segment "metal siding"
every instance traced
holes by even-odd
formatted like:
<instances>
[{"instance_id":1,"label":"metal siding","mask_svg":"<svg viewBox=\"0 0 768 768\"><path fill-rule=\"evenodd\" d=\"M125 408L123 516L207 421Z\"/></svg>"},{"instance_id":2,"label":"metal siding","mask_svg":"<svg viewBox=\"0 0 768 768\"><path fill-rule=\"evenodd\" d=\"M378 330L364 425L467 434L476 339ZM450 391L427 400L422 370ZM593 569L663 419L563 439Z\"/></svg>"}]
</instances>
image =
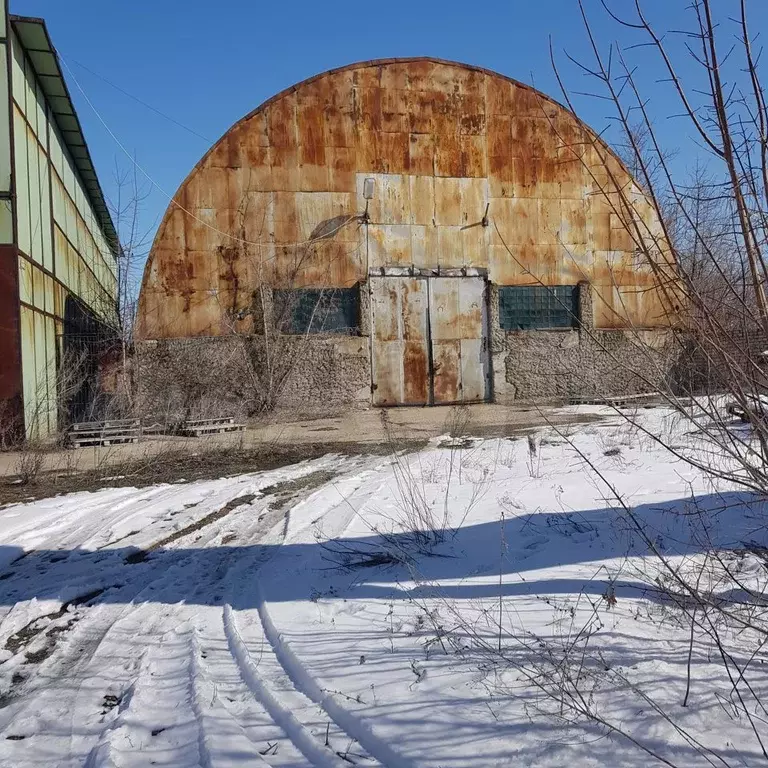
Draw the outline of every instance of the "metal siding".
<instances>
[{"instance_id":1,"label":"metal siding","mask_svg":"<svg viewBox=\"0 0 768 768\"><path fill-rule=\"evenodd\" d=\"M49 124L44 92L16 36L12 34L12 74L14 135L13 158L16 189L18 248L50 273L98 314L110 320L115 320L116 264L92 209L82 181L55 123ZM19 372L28 436L45 435L57 428L56 357L57 327L61 326L67 290L50 275L23 259L13 259L13 271L18 298L37 309L21 307L18 324ZM13 220L8 206L3 201L0 213L0 241L8 239ZM3 128L0 113L0 193L6 189L5 173L9 163L2 163ZM61 174L49 177L52 164ZM6 85L0 81L0 101Z\"/></svg>"},{"instance_id":2,"label":"metal siding","mask_svg":"<svg viewBox=\"0 0 768 768\"><path fill-rule=\"evenodd\" d=\"M53 165L60 176L63 171L63 156L62 143L58 128L55 123L51 123L50 130L50 144L49 151Z\"/></svg>"},{"instance_id":3,"label":"metal siding","mask_svg":"<svg viewBox=\"0 0 768 768\"><path fill-rule=\"evenodd\" d=\"M12 69L11 81L12 93L14 98L24 110L25 102L25 86L24 61L23 50L17 37L12 31L10 36L11 44L12 58L11 71Z\"/></svg>"},{"instance_id":4,"label":"metal siding","mask_svg":"<svg viewBox=\"0 0 768 768\"><path fill-rule=\"evenodd\" d=\"M56 324L54 318L46 316L45 321L46 347L46 369L48 373L48 389L47 393L48 411L48 429L50 435L58 429L58 402L59 394L57 391L58 380L56 338Z\"/></svg>"},{"instance_id":5,"label":"metal siding","mask_svg":"<svg viewBox=\"0 0 768 768\"><path fill-rule=\"evenodd\" d=\"M34 300L33 279L33 267L29 262L24 259L18 258L18 270L19 300L28 304L33 304Z\"/></svg>"},{"instance_id":6,"label":"metal siding","mask_svg":"<svg viewBox=\"0 0 768 768\"><path fill-rule=\"evenodd\" d=\"M24 99L21 103L26 117L31 126L33 131L37 132L37 123L36 100L35 92L36 86L34 73L29 61L25 57L24 66Z\"/></svg>"},{"instance_id":7,"label":"metal siding","mask_svg":"<svg viewBox=\"0 0 768 768\"><path fill-rule=\"evenodd\" d=\"M0 199L0 245L7 244L12 244L13 240L13 212L12 201L8 199Z\"/></svg>"},{"instance_id":8,"label":"metal siding","mask_svg":"<svg viewBox=\"0 0 768 768\"><path fill-rule=\"evenodd\" d=\"M47 156L39 149L40 205L40 220L41 246L44 266L50 271L54 271L54 257L52 240L50 186L49 173L49 164Z\"/></svg>"},{"instance_id":9,"label":"metal siding","mask_svg":"<svg viewBox=\"0 0 768 768\"><path fill-rule=\"evenodd\" d=\"M36 115L37 135L42 146L47 151L47 120L45 104L45 98L41 86L35 77L35 95L34 104Z\"/></svg>"},{"instance_id":10,"label":"metal siding","mask_svg":"<svg viewBox=\"0 0 768 768\"><path fill-rule=\"evenodd\" d=\"M0 68L0 192L9 192L11 188L11 148L9 98L9 89L7 61L7 43L0 43L0 60L2 64ZM3 8L4 0L0 0L0 8ZM0 29L4 29L4 25L0 24Z\"/></svg>"},{"instance_id":11,"label":"metal siding","mask_svg":"<svg viewBox=\"0 0 768 768\"><path fill-rule=\"evenodd\" d=\"M67 251L68 245L63 233L58 225L54 225L54 246L55 272L58 280L68 287L70 286L69 263L67 256Z\"/></svg>"},{"instance_id":12,"label":"metal siding","mask_svg":"<svg viewBox=\"0 0 768 768\"><path fill-rule=\"evenodd\" d=\"M32 412L33 416L32 423L38 437L47 437L48 415L49 406L47 397L48 387L48 374L45 333L45 316L35 310L32 314L33 330L33 357L35 369L35 389L32 395Z\"/></svg>"},{"instance_id":13,"label":"metal siding","mask_svg":"<svg viewBox=\"0 0 768 768\"><path fill-rule=\"evenodd\" d=\"M38 144L33 131L27 126L26 144L29 175L29 198L31 234L30 232L31 247L28 253L36 262L43 264L42 242L41 197Z\"/></svg>"},{"instance_id":14,"label":"metal siding","mask_svg":"<svg viewBox=\"0 0 768 768\"><path fill-rule=\"evenodd\" d=\"M137 336L151 339L190 325L172 312L211 312L207 302L163 302L159 296L219 289L215 254L219 248L236 246L226 234L236 230L233 214L251 192L270 197L268 215L249 214L245 219L251 260L270 265L264 268L237 267L240 290L255 291L261 282L281 287L349 285L365 276L366 267L391 266L442 267L483 266L492 281L501 285L562 284L590 281L599 292L615 278L597 252L618 251L622 262L629 264L635 247L615 211L618 195L601 196L597 183L615 174L621 184L630 185L629 175L595 135L562 107L528 87L476 68L429 60L370 62L331 72L291 88L236 124L187 177L176 196L199 218L221 231L214 231L189 215L184 217L181 237L177 211L171 205L154 242L139 301ZM357 222L312 247L300 245L333 216L359 217L367 208L361 189L369 176L375 179L376 195L368 203L368 227ZM633 187L634 214L658 224L641 194ZM642 285L657 294L654 284L625 273L621 279L622 289ZM651 315L636 301L624 319L647 322ZM362 247L341 248L354 227ZM183 265L194 259L196 267L186 275ZM598 312L598 324L609 320Z\"/></svg>"},{"instance_id":15,"label":"metal siding","mask_svg":"<svg viewBox=\"0 0 768 768\"><path fill-rule=\"evenodd\" d=\"M27 156L27 144L26 140L27 134L26 126L22 117L18 110L14 108L14 156L16 207L18 248L27 254L31 253L30 207Z\"/></svg>"},{"instance_id":16,"label":"metal siding","mask_svg":"<svg viewBox=\"0 0 768 768\"><path fill-rule=\"evenodd\" d=\"M44 274L35 265L29 265L32 275L33 297L33 302L32 302L36 309L45 311L45 307L46 303L45 298L45 287Z\"/></svg>"},{"instance_id":17,"label":"metal siding","mask_svg":"<svg viewBox=\"0 0 768 768\"><path fill-rule=\"evenodd\" d=\"M0 400L5 402L7 418L21 419L22 389L21 366L20 331L17 252L13 246L0 246Z\"/></svg>"},{"instance_id":18,"label":"metal siding","mask_svg":"<svg viewBox=\"0 0 768 768\"><path fill-rule=\"evenodd\" d=\"M20 311L21 359L22 381L24 408L24 418L28 435L35 435L37 404L37 373L35 353L35 325L34 318L35 314L32 310L21 306Z\"/></svg>"}]
</instances>

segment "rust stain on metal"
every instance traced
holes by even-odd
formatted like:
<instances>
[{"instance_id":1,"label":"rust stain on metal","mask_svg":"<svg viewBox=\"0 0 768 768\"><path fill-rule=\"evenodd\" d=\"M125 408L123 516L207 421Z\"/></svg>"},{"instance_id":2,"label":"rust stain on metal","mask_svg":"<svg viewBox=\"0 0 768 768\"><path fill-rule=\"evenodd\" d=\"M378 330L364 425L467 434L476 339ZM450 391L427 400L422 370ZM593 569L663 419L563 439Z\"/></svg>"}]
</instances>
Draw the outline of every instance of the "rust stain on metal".
<instances>
[{"instance_id":1,"label":"rust stain on metal","mask_svg":"<svg viewBox=\"0 0 768 768\"><path fill-rule=\"evenodd\" d=\"M621 211L618 194L602 195L599 188L613 175L629 191L633 183L627 171L595 134L568 110L530 87L484 69L432 59L389 59L358 64L321 74L276 95L233 126L193 169L174 198L187 212L172 204L160 225L145 271L139 303L137 337L149 338L231 332L225 315L260 287L347 286L366 281L370 267L401 265L421 268L483 266L496 284L572 284L585 280L594 284L597 327L668 324L654 277L639 272L634 261L635 244L627 226L633 215L657 230L654 213L639 191L631 192L635 211ZM315 243L311 233L337 216L348 216L349 223ZM369 224L359 223L366 206L360 181L372 175L376 180L376 193L369 203ZM487 208L489 227L481 226Z\"/></svg>"},{"instance_id":2,"label":"rust stain on metal","mask_svg":"<svg viewBox=\"0 0 768 768\"><path fill-rule=\"evenodd\" d=\"M460 379L460 343L456 341L433 342L434 378L433 382L434 402L438 404L453 403L461 400Z\"/></svg>"},{"instance_id":3,"label":"rust stain on metal","mask_svg":"<svg viewBox=\"0 0 768 768\"><path fill-rule=\"evenodd\" d=\"M418 342L408 342L404 343L403 362L404 392L403 403L422 404L429 402L429 368L426 344L423 340Z\"/></svg>"}]
</instances>

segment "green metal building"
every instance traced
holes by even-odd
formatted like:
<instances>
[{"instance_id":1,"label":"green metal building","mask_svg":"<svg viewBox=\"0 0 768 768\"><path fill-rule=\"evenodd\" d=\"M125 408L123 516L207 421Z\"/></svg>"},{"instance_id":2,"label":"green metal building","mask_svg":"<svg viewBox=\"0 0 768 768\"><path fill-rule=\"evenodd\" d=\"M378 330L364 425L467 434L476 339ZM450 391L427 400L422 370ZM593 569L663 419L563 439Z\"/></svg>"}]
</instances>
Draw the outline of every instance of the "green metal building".
<instances>
[{"instance_id":1,"label":"green metal building","mask_svg":"<svg viewBox=\"0 0 768 768\"><path fill-rule=\"evenodd\" d=\"M6 439L11 432L42 438L56 431L62 416L63 387L73 387L66 395L72 418L87 414L88 404L98 389L98 370L103 341L117 325L118 270L116 233L63 74L61 64L42 19L9 15L7 0L0 0L0 219L0 427ZM84 363L77 379L65 384L61 365L74 356Z\"/></svg>"}]
</instances>

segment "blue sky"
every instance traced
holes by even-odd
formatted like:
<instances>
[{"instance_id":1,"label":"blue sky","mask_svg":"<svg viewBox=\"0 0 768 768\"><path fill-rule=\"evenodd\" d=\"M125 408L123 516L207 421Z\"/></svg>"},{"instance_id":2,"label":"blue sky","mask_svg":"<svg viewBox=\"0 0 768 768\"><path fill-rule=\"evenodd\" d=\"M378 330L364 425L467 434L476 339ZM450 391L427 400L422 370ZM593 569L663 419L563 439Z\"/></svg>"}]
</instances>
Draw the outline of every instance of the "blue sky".
<instances>
[{"instance_id":1,"label":"blue sky","mask_svg":"<svg viewBox=\"0 0 768 768\"><path fill-rule=\"evenodd\" d=\"M11 13L45 17L53 40L81 87L111 130L156 183L144 203L140 226L151 233L166 207L168 198L202 155L231 124L278 91L318 72L356 61L382 57L429 55L483 66L537 86L540 90L561 99L549 59L548 41L551 36L569 86L578 91L591 87L562 54L563 48L578 56L586 55L586 41L575 0L514 0L480 3L424 0L371 3L339 1L322 3L296 0L290 4L231 0L214 3L197 0L10 0ZM70 77L70 87L107 197L115 197L115 165L126 171L132 164L93 112ZM678 110L666 87L657 83L653 67L645 65L639 71L666 144L680 150L676 163L681 168L692 162L697 150L684 123L668 118ZM661 29L681 27L689 0L647 0L646 5ZM575 97L579 115L599 131L608 125L609 106L598 100ZM600 39L632 42L601 10L598 0L588 0ZM768 29L768 1L752 0L753 32ZM190 129L186 131L104 82L104 78ZM681 73L693 76L691 64L681 59ZM722 0L720 7L738 8L735 0ZM631 5L613 1L615 9Z\"/></svg>"}]
</instances>

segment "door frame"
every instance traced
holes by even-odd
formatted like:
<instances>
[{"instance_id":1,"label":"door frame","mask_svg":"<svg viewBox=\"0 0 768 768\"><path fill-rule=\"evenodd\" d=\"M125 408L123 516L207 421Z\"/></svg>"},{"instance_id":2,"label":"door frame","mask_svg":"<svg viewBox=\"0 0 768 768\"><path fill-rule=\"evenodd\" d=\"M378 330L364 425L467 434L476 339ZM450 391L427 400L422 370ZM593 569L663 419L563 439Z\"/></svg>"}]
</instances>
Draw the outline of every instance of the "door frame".
<instances>
[{"instance_id":1,"label":"door frame","mask_svg":"<svg viewBox=\"0 0 768 768\"><path fill-rule=\"evenodd\" d=\"M491 310L490 306L491 292L487 269L475 267L447 268L421 268L410 266L390 266L369 269L367 290L369 297L369 344L371 404L377 407L433 407L493 401L493 382L490 326L491 320ZM428 382L428 402L423 405L418 405L405 403L379 404L373 402L373 395L376 385L374 378L374 339L375 323L373 315L374 307L370 279L379 277L397 277L426 280L427 297L426 334L429 384ZM431 306L432 288L430 278L458 278L467 277L484 279L482 315L482 338L485 372L485 394L482 400L462 400L436 403L434 397L434 382L435 376L431 319Z\"/></svg>"}]
</instances>

